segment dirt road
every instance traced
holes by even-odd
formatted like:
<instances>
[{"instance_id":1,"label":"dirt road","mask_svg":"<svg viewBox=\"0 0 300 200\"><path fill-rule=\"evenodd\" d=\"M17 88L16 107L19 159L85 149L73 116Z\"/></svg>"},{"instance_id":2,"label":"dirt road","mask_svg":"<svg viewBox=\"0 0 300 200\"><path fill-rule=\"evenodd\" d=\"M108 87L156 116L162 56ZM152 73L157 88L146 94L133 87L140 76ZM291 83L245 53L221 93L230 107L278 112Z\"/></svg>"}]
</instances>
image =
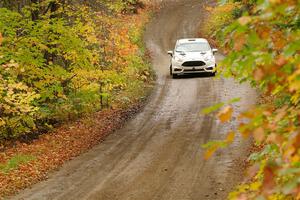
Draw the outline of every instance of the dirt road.
<instances>
[{"instance_id":1,"label":"dirt road","mask_svg":"<svg viewBox=\"0 0 300 200\"><path fill-rule=\"evenodd\" d=\"M230 148L219 152L211 159L207 161L203 160L201 145L209 140L224 138L227 132L236 126L235 122L225 126L221 124L212 116L204 116L199 114L200 110L215 103L224 101L237 97L243 98L235 107L235 113L239 112L255 102L255 92L246 85L240 85L229 79L215 79L211 77L191 77L173 80L169 76L169 58L166 51L172 48L177 38L196 36L197 28L205 19L205 12L202 6L212 1L187 0L165 1L163 8L157 13L152 22L148 25L145 37L147 45L153 56L153 65L158 77L157 86L145 109L133 119L122 129L107 137L105 141L85 154L64 165L61 170L51 175L48 180L40 183L14 197L14 199L53 199L70 200L81 199L116 200L184 200L225 199L226 193L241 179L240 162L245 156L248 144L240 140L236 141Z\"/></svg>"}]
</instances>

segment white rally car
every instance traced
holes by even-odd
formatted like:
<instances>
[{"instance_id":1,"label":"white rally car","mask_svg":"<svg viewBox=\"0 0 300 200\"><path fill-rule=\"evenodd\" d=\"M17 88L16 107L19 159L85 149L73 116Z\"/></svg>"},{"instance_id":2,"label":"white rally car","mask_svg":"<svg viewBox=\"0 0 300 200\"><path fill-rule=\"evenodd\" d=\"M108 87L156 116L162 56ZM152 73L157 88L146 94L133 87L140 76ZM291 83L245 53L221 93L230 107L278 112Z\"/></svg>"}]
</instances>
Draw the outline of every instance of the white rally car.
<instances>
[{"instance_id":1,"label":"white rally car","mask_svg":"<svg viewBox=\"0 0 300 200\"><path fill-rule=\"evenodd\" d=\"M170 74L174 78L180 75L184 74L205 73L209 73L215 76L216 70L216 63L214 54L219 50L215 49L212 49L209 44L207 40L202 38L195 38L191 39L183 39L177 40L176 45L174 51L168 51L168 53L171 57Z\"/></svg>"}]
</instances>

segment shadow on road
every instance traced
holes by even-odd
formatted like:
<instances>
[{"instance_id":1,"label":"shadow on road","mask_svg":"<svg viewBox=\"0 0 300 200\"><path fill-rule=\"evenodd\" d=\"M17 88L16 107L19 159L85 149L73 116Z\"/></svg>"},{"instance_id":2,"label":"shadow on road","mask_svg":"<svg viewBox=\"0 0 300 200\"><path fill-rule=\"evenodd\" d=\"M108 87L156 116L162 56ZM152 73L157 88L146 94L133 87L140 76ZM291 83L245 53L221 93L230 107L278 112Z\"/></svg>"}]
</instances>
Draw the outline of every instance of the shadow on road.
<instances>
[{"instance_id":1,"label":"shadow on road","mask_svg":"<svg viewBox=\"0 0 300 200\"><path fill-rule=\"evenodd\" d=\"M185 79L198 78L202 78L215 77L215 75L213 75L210 73L201 73L197 74L188 74L180 75L174 78L175 79Z\"/></svg>"}]
</instances>

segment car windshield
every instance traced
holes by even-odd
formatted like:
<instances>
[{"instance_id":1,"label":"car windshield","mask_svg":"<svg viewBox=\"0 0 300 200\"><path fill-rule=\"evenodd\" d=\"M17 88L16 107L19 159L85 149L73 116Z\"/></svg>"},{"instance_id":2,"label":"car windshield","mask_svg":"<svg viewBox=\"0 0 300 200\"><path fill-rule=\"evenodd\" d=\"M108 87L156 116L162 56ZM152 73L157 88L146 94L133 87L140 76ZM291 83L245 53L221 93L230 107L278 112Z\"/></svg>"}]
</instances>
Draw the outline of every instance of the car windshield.
<instances>
[{"instance_id":1,"label":"car windshield","mask_svg":"<svg viewBox=\"0 0 300 200\"><path fill-rule=\"evenodd\" d=\"M209 51L211 49L208 43L206 42L196 42L194 43L184 43L180 44L176 47L176 51L179 52L194 52Z\"/></svg>"}]
</instances>

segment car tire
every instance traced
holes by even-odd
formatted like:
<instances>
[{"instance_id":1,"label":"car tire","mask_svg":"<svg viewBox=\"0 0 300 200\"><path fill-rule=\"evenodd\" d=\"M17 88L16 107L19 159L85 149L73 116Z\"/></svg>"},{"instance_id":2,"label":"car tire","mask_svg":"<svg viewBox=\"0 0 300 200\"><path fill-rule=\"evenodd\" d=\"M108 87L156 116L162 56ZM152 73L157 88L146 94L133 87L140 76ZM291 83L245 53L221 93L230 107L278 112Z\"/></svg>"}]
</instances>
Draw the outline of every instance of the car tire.
<instances>
[{"instance_id":1,"label":"car tire","mask_svg":"<svg viewBox=\"0 0 300 200\"><path fill-rule=\"evenodd\" d=\"M177 74L172 74L172 78L174 79L179 77L178 76Z\"/></svg>"},{"instance_id":2,"label":"car tire","mask_svg":"<svg viewBox=\"0 0 300 200\"><path fill-rule=\"evenodd\" d=\"M217 64L215 64L215 70L216 71L212 72L212 76L216 76L217 72Z\"/></svg>"},{"instance_id":3,"label":"car tire","mask_svg":"<svg viewBox=\"0 0 300 200\"><path fill-rule=\"evenodd\" d=\"M173 75L172 70L172 65L170 65L170 75L172 76Z\"/></svg>"}]
</instances>

